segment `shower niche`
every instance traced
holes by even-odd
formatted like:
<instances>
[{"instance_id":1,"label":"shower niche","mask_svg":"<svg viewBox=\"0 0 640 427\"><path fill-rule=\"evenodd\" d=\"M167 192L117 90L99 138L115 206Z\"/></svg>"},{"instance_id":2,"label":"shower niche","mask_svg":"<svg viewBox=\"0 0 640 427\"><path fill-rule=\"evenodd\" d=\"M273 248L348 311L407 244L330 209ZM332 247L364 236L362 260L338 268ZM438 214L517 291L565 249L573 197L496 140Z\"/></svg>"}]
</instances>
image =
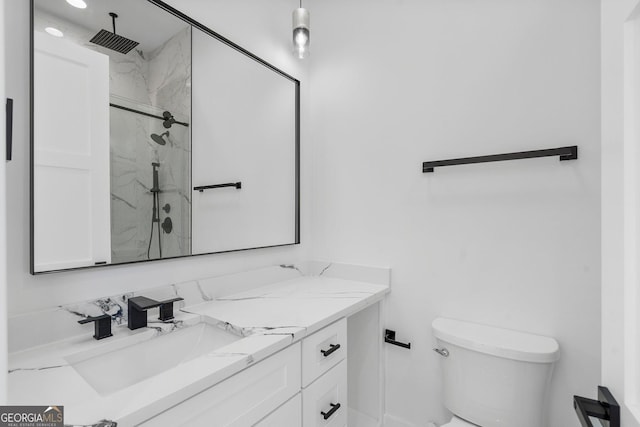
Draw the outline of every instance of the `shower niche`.
<instances>
[{"instance_id":1,"label":"shower niche","mask_svg":"<svg viewBox=\"0 0 640 427\"><path fill-rule=\"evenodd\" d=\"M94 0L84 9L75 8L64 0L32 0L32 152L31 185L32 195L31 274L284 245L299 243L298 207L299 157L299 81L159 0Z\"/></svg>"}]
</instances>

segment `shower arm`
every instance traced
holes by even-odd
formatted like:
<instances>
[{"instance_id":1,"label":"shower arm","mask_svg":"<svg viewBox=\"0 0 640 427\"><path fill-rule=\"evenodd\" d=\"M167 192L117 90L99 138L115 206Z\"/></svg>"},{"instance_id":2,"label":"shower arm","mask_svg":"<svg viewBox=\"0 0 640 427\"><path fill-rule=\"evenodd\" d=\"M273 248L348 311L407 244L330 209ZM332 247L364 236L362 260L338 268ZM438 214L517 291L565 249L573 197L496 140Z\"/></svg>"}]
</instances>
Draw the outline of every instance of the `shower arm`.
<instances>
[{"instance_id":1,"label":"shower arm","mask_svg":"<svg viewBox=\"0 0 640 427\"><path fill-rule=\"evenodd\" d=\"M113 33L113 34L117 34L116 31L116 18L119 16L115 13L111 12L108 14L112 17Z\"/></svg>"}]
</instances>

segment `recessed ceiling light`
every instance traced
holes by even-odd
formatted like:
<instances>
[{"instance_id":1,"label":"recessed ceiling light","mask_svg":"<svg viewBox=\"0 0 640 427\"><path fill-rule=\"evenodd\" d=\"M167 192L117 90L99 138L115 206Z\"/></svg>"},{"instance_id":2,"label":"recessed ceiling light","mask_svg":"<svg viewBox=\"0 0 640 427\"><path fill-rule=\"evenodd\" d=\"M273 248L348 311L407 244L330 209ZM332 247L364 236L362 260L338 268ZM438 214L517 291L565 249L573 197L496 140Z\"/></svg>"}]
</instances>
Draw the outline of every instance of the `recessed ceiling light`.
<instances>
[{"instance_id":1,"label":"recessed ceiling light","mask_svg":"<svg viewBox=\"0 0 640 427\"><path fill-rule=\"evenodd\" d=\"M58 37L63 37L63 32L53 27L46 27L45 30L47 33L53 36Z\"/></svg>"},{"instance_id":2,"label":"recessed ceiling light","mask_svg":"<svg viewBox=\"0 0 640 427\"><path fill-rule=\"evenodd\" d=\"M83 9L87 7L87 5L84 0L66 0L68 4L77 8Z\"/></svg>"}]
</instances>

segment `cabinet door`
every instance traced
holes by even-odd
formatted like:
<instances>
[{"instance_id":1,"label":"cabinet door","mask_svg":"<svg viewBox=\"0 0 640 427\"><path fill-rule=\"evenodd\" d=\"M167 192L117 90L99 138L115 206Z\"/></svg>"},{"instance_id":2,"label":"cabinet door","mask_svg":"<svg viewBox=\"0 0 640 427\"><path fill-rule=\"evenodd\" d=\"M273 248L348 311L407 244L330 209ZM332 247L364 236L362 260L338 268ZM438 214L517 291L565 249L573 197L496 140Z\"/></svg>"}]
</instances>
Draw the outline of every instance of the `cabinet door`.
<instances>
[{"instance_id":1,"label":"cabinet door","mask_svg":"<svg viewBox=\"0 0 640 427\"><path fill-rule=\"evenodd\" d=\"M299 393L291 399L253 427L301 427L302 409L301 407L302 403L301 394Z\"/></svg>"},{"instance_id":2,"label":"cabinet door","mask_svg":"<svg viewBox=\"0 0 640 427\"><path fill-rule=\"evenodd\" d=\"M146 427L168 426L173 427L183 426L187 427L223 427L227 426L240 427L249 427L300 391L300 344L294 344L286 349L173 407L141 424Z\"/></svg>"},{"instance_id":3,"label":"cabinet door","mask_svg":"<svg viewBox=\"0 0 640 427\"><path fill-rule=\"evenodd\" d=\"M305 338L302 345L302 361L303 365L302 380L302 386L306 387L322 374L335 366L346 357L347 351L347 322L344 318Z\"/></svg>"},{"instance_id":4,"label":"cabinet door","mask_svg":"<svg viewBox=\"0 0 640 427\"><path fill-rule=\"evenodd\" d=\"M348 404L347 399L347 365L344 360L331 369L303 391L303 427L344 427L347 423Z\"/></svg>"}]
</instances>

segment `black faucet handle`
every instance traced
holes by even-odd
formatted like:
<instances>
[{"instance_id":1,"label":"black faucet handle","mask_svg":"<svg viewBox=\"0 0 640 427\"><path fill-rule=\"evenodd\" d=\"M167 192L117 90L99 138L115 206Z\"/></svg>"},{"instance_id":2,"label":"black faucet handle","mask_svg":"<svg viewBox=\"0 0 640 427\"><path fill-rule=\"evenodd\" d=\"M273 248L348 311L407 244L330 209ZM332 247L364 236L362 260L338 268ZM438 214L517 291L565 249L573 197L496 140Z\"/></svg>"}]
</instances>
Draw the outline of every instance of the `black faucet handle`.
<instances>
[{"instance_id":1,"label":"black faucet handle","mask_svg":"<svg viewBox=\"0 0 640 427\"><path fill-rule=\"evenodd\" d=\"M94 339L98 340L112 336L111 327L111 316L107 314L103 314L103 315L92 317L91 316L78 321L79 324L84 324L94 322Z\"/></svg>"},{"instance_id":2,"label":"black faucet handle","mask_svg":"<svg viewBox=\"0 0 640 427\"><path fill-rule=\"evenodd\" d=\"M171 299L160 302L159 320L166 321L170 320L174 318L173 309L173 303L175 302L185 300L181 297L177 297Z\"/></svg>"}]
</instances>

